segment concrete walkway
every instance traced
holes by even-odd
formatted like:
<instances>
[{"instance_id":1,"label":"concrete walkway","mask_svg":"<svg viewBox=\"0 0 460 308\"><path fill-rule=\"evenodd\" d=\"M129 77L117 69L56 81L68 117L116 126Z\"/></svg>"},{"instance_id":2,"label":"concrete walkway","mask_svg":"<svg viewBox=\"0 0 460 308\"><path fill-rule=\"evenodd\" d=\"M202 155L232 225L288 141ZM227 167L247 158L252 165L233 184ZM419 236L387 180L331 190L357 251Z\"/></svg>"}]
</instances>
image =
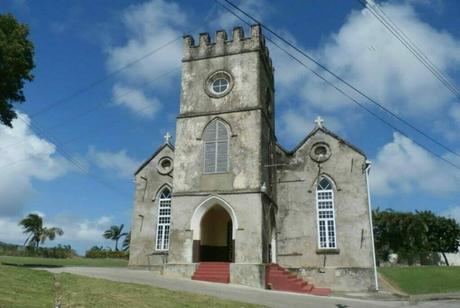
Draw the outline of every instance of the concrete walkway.
<instances>
[{"instance_id":1,"label":"concrete walkway","mask_svg":"<svg viewBox=\"0 0 460 308\"><path fill-rule=\"evenodd\" d=\"M106 268L84 267L63 267L61 268L50 268L45 270L55 273L61 273L63 272L116 281L149 285L177 291L184 291L218 297L224 299L257 304L269 307L313 307L358 308L403 307L410 306L415 307L432 308L437 307L456 308L460 307L460 301L441 301L421 302L413 304L406 301L384 300L366 300L336 297L323 297L283 292L265 290L230 284L224 284L210 283L185 279L164 277L153 272L145 270L136 270L125 268Z\"/></svg>"}]
</instances>

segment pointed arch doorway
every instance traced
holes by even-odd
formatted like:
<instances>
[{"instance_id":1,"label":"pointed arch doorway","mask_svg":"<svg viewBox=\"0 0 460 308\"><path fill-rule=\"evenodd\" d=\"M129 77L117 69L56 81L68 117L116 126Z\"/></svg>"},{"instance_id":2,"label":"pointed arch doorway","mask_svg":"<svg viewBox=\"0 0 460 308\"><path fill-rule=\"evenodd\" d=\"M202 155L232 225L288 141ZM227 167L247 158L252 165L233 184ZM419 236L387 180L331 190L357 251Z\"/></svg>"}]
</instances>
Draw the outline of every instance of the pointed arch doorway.
<instances>
[{"instance_id":1,"label":"pointed arch doorway","mask_svg":"<svg viewBox=\"0 0 460 308\"><path fill-rule=\"evenodd\" d=\"M191 228L193 232L193 262L234 262L235 252L235 232L237 228L237 223L235 214L231 206L221 198L217 197L210 197L198 206L193 214Z\"/></svg>"},{"instance_id":2,"label":"pointed arch doorway","mask_svg":"<svg viewBox=\"0 0 460 308\"><path fill-rule=\"evenodd\" d=\"M220 205L216 204L206 212L206 214L202 217L200 229L201 228L199 261L211 261L232 262L232 222L230 216L225 209L223 209Z\"/></svg>"}]
</instances>

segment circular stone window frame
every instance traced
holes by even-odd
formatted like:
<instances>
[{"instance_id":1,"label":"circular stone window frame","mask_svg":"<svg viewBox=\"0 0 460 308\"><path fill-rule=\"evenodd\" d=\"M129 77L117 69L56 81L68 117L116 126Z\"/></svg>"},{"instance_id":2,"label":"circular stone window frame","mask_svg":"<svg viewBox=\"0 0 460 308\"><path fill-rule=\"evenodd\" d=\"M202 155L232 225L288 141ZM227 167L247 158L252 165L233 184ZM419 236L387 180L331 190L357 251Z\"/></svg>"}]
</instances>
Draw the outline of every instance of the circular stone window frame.
<instances>
[{"instance_id":1,"label":"circular stone window frame","mask_svg":"<svg viewBox=\"0 0 460 308\"><path fill-rule=\"evenodd\" d=\"M171 157L165 156L160 159L157 164L157 169L160 174L165 175L166 175L172 172L173 170L173 161ZM162 165L163 161L164 163L165 161L169 161L170 163L170 167L168 168L164 168Z\"/></svg>"},{"instance_id":2,"label":"circular stone window frame","mask_svg":"<svg viewBox=\"0 0 460 308\"><path fill-rule=\"evenodd\" d=\"M232 89L234 85L233 77L232 76L229 72L221 70L220 70L211 74L207 79L204 86L206 94L209 96L213 98L220 98L226 96ZM213 83L219 79L223 79L227 80L228 84L228 86L226 90L220 93L214 92L213 87Z\"/></svg>"},{"instance_id":3,"label":"circular stone window frame","mask_svg":"<svg viewBox=\"0 0 460 308\"><path fill-rule=\"evenodd\" d=\"M310 153L310 157L315 161L319 163L321 163L327 161L330 157L332 153L328 144L324 142L316 142L311 148ZM326 150L326 154L323 156L318 155L314 152L320 147L324 147Z\"/></svg>"}]
</instances>

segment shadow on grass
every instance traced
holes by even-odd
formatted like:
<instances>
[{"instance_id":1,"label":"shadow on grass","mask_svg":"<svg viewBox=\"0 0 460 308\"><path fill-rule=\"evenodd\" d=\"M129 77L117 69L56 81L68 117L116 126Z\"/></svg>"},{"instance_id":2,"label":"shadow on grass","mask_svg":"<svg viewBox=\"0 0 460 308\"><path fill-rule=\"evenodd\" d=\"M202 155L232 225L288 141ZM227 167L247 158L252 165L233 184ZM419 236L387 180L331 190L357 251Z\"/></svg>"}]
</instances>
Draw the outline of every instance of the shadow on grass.
<instances>
[{"instance_id":1,"label":"shadow on grass","mask_svg":"<svg viewBox=\"0 0 460 308\"><path fill-rule=\"evenodd\" d=\"M2 265L19 267L23 267L48 268L58 268L63 267L62 265L44 264L21 264L17 263L1 262Z\"/></svg>"}]
</instances>

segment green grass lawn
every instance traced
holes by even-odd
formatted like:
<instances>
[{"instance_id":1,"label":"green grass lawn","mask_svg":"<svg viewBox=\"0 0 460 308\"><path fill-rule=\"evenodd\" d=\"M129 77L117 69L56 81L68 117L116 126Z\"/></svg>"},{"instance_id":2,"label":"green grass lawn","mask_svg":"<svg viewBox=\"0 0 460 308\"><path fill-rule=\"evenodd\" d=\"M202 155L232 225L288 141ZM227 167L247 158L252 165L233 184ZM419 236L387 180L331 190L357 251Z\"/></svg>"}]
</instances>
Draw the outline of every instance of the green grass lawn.
<instances>
[{"instance_id":1,"label":"green grass lawn","mask_svg":"<svg viewBox=\"0 0 460 308\"><path fill-rule=\"evenodd\" d=\"M123 259L94 259L86 258L78 257L80 258L62 259L31 257L2 256L0 256L0 264L16 265L37 266L83 266L106 267L123 267L128 265L128 261Z\"/></svg>"},{"instance_id":2,"label":"green grass lawn","mask_svg":"<svg viewBox=\"0 0 460 308\"><path fill-rule=\"evenodd\" d=\"M409 294L422 294L437 293L460 292L460 266L454 266L444 267L436 266L416 266L412 267L382 267L377 270L392 283L403 291Z\"/></svg>"},{"instance_id":3,"label":"green grass lawn","mask_svg":"<svg viewBox=\"0 0 460 308\"><path fill-rule=\"evenodd\" d=\"M4 308L23 307L53 307L53 303L61 303L61 307L99 307L103 308L124 307L242 307L259 307L255 305L223 300L208 296L182 292L177 292L149 286L135 284L114 282L108 280L89 278L65 273L59 274L54 274L44 271L14 267L0 265L0 307Z\"/></svg>"}]
</instances>

